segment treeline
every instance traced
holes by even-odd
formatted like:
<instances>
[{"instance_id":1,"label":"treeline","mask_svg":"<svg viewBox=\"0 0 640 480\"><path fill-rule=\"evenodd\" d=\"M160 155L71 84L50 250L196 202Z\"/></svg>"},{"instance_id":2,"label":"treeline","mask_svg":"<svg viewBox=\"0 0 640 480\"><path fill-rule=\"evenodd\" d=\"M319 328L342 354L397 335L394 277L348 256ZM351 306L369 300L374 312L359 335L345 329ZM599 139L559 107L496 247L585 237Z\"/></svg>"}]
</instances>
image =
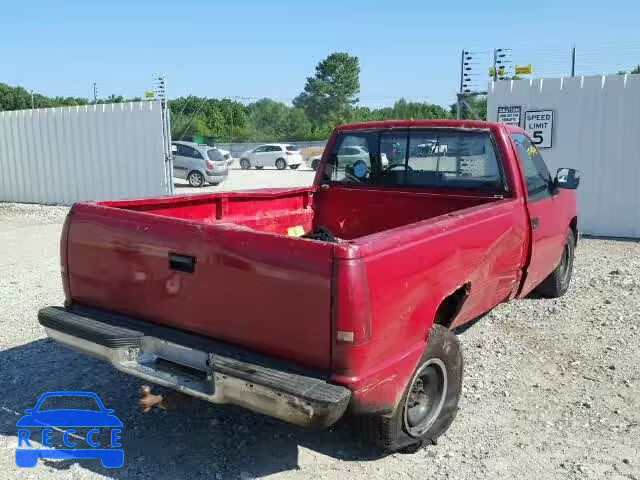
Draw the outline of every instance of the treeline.
<instances>
[{"instance_id":1,"label":"treeline","mask_svg":"<svg viewBox=\"0 0 640 480\"><path fill-rule=\"evenodd\" d=\"M63 96L50 97L37 93L33 93L28 91L22 87L12 87L4 83L0 83L0 111L21 110L35 108L47 108L69 106L87 105L94 102L87 98L75 97L61 97ZM112 95L106 98L100 99L95 103L118 103L126 101L139 101L140 98L125 99L124 97Z\"/></svg>"},{"instance_id":2,"label":"treeline","mask_svg":"<svg viewBox=\"0 0 640 480\"><path fill-rule=\"evenodd\" d=\"M440 106L427 103L410 102L403 99L398 100L390 107L373 109L366 107L353 107L338 119L319 121L311 116L303 109L266 98L249 104L244 104L230 100L208 99L198 97L177 98L170 102L172 117L172 132L174 139L201 136L211 138L221 142L237 142L252 141L256 142L285 141L326 140L336 124L377 120L404 119L429 119L450 118L451 112Z\"/></svg>"},{"instance_id":3,"label":"treeline","mask_svg":"<svg viewBox=\"0 0 640 480\"><path fill-rule=\"evenodd\" d=\"M371 108L360 105L358 97L360 89L360 67L358 58L342 52L336 52L319 62L313 75L307 78L303 89L290 105L266 98L247 104L229 99L217 99L192 96L177 98L169 101L173 139L177 139L198 136L214 142L245 142L325 140L336 125L353 122L398 119L432 119L455 118L456 112L455 104L448 108L424 102L414 102L399 98L392 106L381 108ZM87 98L73 97L51 97L29 92L21 87L12 87L0 83L0 110L11 110L83 105L94 103ZM486 118L486 100L475 98L463 107L462 118ZM138 98L126 98L112 95L107 98L99 99L97 103L112 103L141 100Z\"/></svg>"}]
</instances>

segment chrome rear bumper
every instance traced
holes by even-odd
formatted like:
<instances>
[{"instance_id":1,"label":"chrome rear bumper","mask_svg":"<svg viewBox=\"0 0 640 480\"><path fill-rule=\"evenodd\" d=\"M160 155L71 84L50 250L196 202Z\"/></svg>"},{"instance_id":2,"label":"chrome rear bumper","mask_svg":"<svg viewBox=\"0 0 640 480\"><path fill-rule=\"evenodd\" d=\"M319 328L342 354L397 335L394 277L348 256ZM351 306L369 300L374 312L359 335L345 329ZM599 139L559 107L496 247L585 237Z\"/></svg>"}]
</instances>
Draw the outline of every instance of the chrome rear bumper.
<instances>
[{"instance_id":1,"label":"chrome rear bumper","mask_svg":"<svg viewBox=\"0 0 640 480\"><path fill-rule=\"evenodd\" d=\"M329 383L320 377L298 372L268 358L249 353L238 352L211 340L120 316L90 309L67 309L56 307L47 307L39 311L38 318L50 337L60 343L108 362L122 372L212 403L237 405L302 426L313 427L326 427L336 422L345 413L351 393L347 388Z\"/></svg>"}]
</instances>

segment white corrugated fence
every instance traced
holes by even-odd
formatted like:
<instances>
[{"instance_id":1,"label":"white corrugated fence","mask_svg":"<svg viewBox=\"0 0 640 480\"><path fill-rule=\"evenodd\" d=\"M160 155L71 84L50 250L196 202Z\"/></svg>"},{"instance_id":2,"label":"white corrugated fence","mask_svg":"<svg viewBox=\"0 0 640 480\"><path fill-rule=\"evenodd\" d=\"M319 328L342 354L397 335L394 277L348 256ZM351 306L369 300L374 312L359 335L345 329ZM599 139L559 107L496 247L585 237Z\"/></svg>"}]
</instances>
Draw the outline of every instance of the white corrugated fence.
<instances>
[{"instance_id":1,"label":"white corrugated fence","mask_svg":"<svg viewBox=\"0 0 640 480\"><path fill-rule=\"evenodd\" d=\"M640 183L640 75L613 75L607 76L505 81L494 82L490 87L487 118L496 121L498 106L522 106L522 118L527 110L553 110L553 140L551 148L541 149L541 153L553 175L558 168L567 166L581 170L581 183L578 190L579 226L584 233L603 236L640 237L640 193L638 188Z\"/></svg>"},{"instance_id":2,"label":"white corrugated fence","mask_svg":"<svg viewBox=\"0 0 640 480\"><path fill-rule=\"evenodd\" d=\"M109 200L163 194L171 192L171 170L166 167L166 142L163 136L163 117L160 101L137 102L0 112L0 201L58 204L67 204L81 200Z\"/></svg>"}]
</instances>

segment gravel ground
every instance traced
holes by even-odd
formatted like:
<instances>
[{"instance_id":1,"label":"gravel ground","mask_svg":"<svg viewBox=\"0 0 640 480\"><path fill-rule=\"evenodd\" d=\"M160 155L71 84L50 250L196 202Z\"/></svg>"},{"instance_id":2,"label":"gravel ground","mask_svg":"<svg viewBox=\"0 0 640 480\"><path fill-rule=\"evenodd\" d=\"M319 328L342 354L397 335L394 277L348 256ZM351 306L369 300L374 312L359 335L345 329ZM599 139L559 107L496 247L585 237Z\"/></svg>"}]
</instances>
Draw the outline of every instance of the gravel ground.
<instances>
[{"instance_id":1,"label":"gravel ground","mask_svg":"<svg viewBox=\"0 0 640 480\"><path fill-rule=\"evenodd\" d=\"M62 303L58 261L58 237L66 208L0 204L0 332L0 478L75 479L106 478L172 479L176 478L241 479L268 476L273 479L305 478L438 479L558 478L565 479L640 479L640 242L582 239L577 252L573 283L567 295L557 300L530 298L499 306L460 334L466 362L463 396L458 417L439 444L412 454L381 455L360 442L349 422L331 431L308 431L236 408L192 402L174 411L140 415L135 408L140 382L96 361L48 341L35 316L40 306ZM113 470L103 469L97 460L40 461L35 469L18 469L14 464L17 431L15 425L25 408L31 408L42 393L55 390L87 390L96 392L108 408L113 408L123 424L124 467ZM306 172L250 172L262 180L277 174L282 182ZM234 171L225 187L238 188L241 175Z\"/></svg>"}]
</instances>

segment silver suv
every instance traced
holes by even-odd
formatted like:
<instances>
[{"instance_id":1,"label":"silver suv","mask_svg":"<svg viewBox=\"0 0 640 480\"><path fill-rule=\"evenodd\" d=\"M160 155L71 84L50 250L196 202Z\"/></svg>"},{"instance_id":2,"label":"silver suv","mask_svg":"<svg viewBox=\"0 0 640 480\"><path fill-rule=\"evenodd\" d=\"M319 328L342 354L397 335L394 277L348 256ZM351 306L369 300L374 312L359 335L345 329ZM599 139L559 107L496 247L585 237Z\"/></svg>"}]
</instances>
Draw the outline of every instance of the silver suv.
<instances>
[{"instance_id":1,"label":"silver suv","mask_svg":"<svg viewBox=\"0 0 640 480\"><path fill-rule=\"evenodd\" d=\"M173 175L177 178L186 179L192 187L200 187L207 183L217 185L226 179L228 175L228 162L231 158L229 152L217 148L184 141L175 141L171 144L174 158L173 165Z\"/></svg>"}]
</instances>

